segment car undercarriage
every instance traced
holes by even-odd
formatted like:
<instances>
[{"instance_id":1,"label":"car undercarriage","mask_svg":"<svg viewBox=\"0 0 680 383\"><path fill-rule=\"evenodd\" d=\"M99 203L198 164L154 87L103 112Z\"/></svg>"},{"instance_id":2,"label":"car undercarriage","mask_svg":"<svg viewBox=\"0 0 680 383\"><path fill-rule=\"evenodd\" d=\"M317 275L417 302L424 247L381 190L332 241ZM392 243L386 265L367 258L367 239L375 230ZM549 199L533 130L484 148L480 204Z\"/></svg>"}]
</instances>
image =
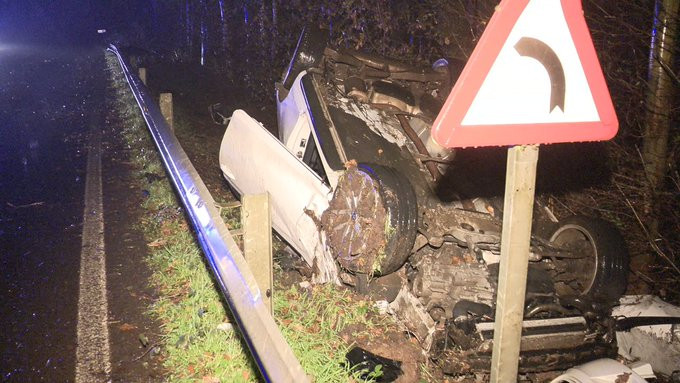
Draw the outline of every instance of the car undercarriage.
<instances>
[{"instance_id":1,"label":"car undercarriage","mask_svg":"<svg viewBox=\"0 0 680 383\"><path fill-rule=\"evenodd\" d=\"M458 375L488 370L490 364L502 226L503 207L498 198L472 198L454 194L442 197L439 186L455 158L455 152L438 145L430 136L430 128L461 68L453 61L439 60L431 67L422 68L356 51L328 47L322 31L307 27L301 36L293 58L277 90L279 126L278 144L268 143L271 152L284 145L282 159L272 158L266 160L289 164L296 170L266 167L256 168L253 159L268 151L247 152L251 141L277 140L263 133L252 137L232 119L222 144L220 164L226 178L238 192L267 191L272 195L274 228L312 267L317 281L344 284L365 293L381 291L375 298L390 302L390 310L447 374ZM628 270L628 255L622 236L612 224L595 218L575 216L558 220L538 198L534 211L520 363L523 372L554 370L615 352L610 312L625 289ZM268 172L286 173L298 178L273 184ZM251 173L264 173L259 178L238 168L247 162ZM250 130L262 128L251 122Z\"/></svg>"}]
</instances>

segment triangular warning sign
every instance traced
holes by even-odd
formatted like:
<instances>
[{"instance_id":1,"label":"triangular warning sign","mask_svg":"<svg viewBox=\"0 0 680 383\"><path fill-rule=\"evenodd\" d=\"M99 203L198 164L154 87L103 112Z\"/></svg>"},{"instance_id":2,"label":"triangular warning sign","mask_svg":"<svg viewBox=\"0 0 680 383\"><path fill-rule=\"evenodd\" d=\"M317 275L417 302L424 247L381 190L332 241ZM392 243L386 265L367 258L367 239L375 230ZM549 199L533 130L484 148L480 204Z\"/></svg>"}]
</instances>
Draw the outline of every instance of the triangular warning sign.
<instances>
[{"instance_id":1,"label":"triangular warning sign","mask_svg":"<svg viewBox=\"0 0 680 383\"><path fill-rule=\"evenodd\" d=\"M618 131L618 122L611 99L590 35L579 0L502 0L433 125L432 131L435 141L446 147L462 147L491 146L609 140Z\"/></svg>"}]
</instances>

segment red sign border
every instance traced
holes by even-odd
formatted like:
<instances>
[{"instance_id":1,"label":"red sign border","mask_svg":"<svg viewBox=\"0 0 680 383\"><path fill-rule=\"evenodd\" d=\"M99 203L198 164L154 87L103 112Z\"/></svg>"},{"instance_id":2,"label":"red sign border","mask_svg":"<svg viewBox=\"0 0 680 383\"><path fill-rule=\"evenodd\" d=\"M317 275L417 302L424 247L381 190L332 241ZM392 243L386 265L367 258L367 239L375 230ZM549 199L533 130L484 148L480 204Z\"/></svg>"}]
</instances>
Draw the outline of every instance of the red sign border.
<instances>
[{"instance_id":1,"label":"red sign border","mask_svg":"<svg viewBox=\"0 0 680 383\"><path fill-rule=\"evenodd\" d=\"M553 143L608 140L615 136L618 130L618 121L610 95L583 13L581 1L573 0L561 0L563 11L601 121L591 122L482 125L460 125L516 22L524 11L530 0L503 0L498 7L445 103L432 127L432 133L436 142L445 147L471 147Z\"/></svg>"}]
</instances>

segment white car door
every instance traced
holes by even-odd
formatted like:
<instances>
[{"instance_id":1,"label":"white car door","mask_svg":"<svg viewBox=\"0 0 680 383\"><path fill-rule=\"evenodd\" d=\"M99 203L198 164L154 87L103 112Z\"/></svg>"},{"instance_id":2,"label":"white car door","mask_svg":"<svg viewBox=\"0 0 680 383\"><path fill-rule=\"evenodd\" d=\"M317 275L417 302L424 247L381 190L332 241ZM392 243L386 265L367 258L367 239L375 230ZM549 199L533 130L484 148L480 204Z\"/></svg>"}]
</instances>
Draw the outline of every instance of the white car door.
<instances>
[{"instance_id":1,"label":"white car door","mask_svg":"<svg viewBox=\"0 0 680 383\"><path fill-rule=\"evenodd\" d=\"M257 194L266 192L270 194L273 227L285 240L299 252L309 265L316 265L314 282L338 282L337 269L332 256L326 246L318 223L322 214L327 208L332 193L329 187L310 168L294 155L275 137L258 122L241 110L236 110L233 114L222 141L219 156L220 167L227 181L241 194Z\"/></svg>"}]
</instances>

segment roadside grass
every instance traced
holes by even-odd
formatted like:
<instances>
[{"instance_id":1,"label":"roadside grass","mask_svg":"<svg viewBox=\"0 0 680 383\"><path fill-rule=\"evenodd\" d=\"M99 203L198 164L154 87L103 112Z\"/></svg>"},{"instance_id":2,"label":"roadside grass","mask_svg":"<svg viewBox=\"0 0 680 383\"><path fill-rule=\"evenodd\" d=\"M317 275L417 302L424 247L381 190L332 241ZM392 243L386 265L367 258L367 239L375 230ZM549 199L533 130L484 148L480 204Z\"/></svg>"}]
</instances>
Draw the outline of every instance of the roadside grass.
<instances>
[{"instance_id":1,"label":"roadside grass","mask_svg":"<svg viewBox=\"0 0 680 383\"><path fill-rule=\"evenodd\" d=\"M143 232L149 248L148 264L153 272L151 283L160 296L149 308L149 313L161 321L163 331L160 356L168 373L167 380L175 382L253 382L262 380L238 331L208 269L192 232L187 223L132 95L114 56L108 53L107 59L111 82L113 113L124 127L122 134L130 152L129 159L138 172L136 179L138 188L148 195L142 206L145 212L138 228ZM295 285L286 287L277 278L274 299L274 315L281 330L306 372L314 382L336 382L363 381L358 377L365 372L350 369L343 363L356 331L379 330L381 326L389 326L388 319L375 314L371 302L356 299L349 293L330 286L311 286L305 289ZM232 230L240 225L238 209L224 208L221 214ZM368 381L380 377L380 371L373 371Z\"/></svg>"}]
</instances>

